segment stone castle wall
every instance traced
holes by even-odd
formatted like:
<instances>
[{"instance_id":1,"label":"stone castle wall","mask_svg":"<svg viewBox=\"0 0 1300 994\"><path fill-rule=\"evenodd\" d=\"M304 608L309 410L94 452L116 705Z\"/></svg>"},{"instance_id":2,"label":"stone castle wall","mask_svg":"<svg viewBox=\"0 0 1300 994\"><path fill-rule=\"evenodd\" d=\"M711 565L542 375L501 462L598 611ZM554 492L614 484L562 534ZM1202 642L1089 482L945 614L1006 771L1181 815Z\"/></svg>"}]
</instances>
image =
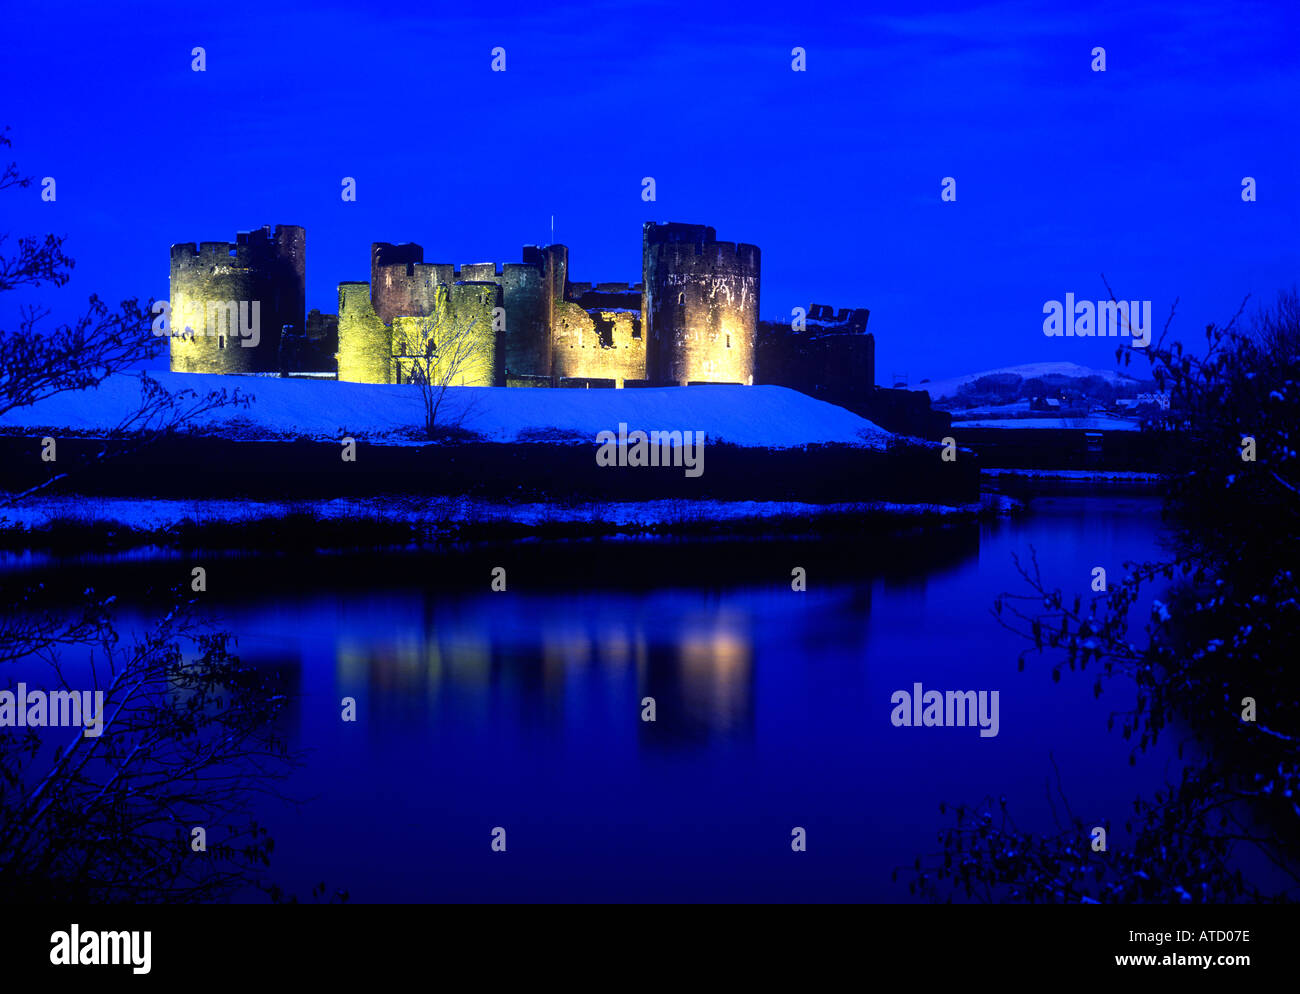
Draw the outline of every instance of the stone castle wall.
<instances>
[{"instance_id":1,"label":"stone castle wall","mask_svg":"<svg viewBox=\"0 0 1300 994\"><path fill-rule=\"evenodd\" d=\"M563 302L557 306L553 338L553 376L566 379L610 379L613 386L622 387L625 380L640 380L645 378L646 353L639 310L617 309L587 311L577 303Z\"/></svg>"},{"instance_id":2,"label":"stone castle wall","mask_svg":"<svg viewBox=\"0 0 1300 994\"><path fill-rule=\"evenodd\" d=\"M339 283L338 347L337 360L338 379L342 381L391 384L393 373L392 353L393 347L391 330L377 315L372 304L370 284L363 282Z\"/></svg>"},{"instance_id":3,"label":"stone castle wall","mask_svg":"<svg viewBox=\"0 0 1300 994\"><path fill-rule=\"evenodd\" d=\"M685 385L694 382L737 383L752 385L754 381L755 345L759 305L760 252L757 246L717 241L713 227L699 225L645 223L643 230L644 291L642 309L647 338L647 377L653 383Z\"/></svg>"},{"instance_id":4,"label":"stone castle wall","mask_svg":"<svg viewBox=\"0 0 1300 994\"><path fill-rule=\"evenodd\" d=\"M874 336L866 331L870 311L864 308L835 310L827 305L812 304L808 308L804 327L796 332L787 324L765 321L759 322L756 356L756 383L784 385L813 396L846 398L874 388L875 378Z\"/></svg>"},{"instance_id":5,"label":"stone castle wall","mask_svg":"<svg viewBox=\"0 0 1300 994\"><path fill-rule=\"evenodd\" d=\"M700 383L777 383L815 394L849 395L874 385L874 339L866 332L867 310L811 305L805 333L793 336L758 320L761 259L756 245L717 241L715 229L704 225L646 223L643 228L643 282L570 282L567 246L525 247L519 263L427 264L421 245L378 242L371 246L371 281L339 283L339 315L305 315L305 237L301 227L281 226L238 234L237 241L172 246L172 369L180 371L249 373L335 370L340 381L403 384L422 374L432 346L436 375L443 375L447 355L462 353L452 382L465 385L658 385ZM210 304L257 300L261 305L260 342L254 349L240 345L237 319Z\"/></svg>"},{"instance_id":6,"label":"stone castle wall","mask_svg":"<svg viewBox=\"0 0 1300 994\"><path fill-rule=\"evenodd\" d=\"M181 243L171 246L169 303L171 308L170 365L172 371L214 373L251 373L280 371L281 331L287 327L292 337L305 334L305 231L299 226L280 225L237 234L236 242ZM248 323L257 318L257 334L240 338L240 310Z\"/></svg>"},{"instance_id":7,"label":"stone castle wall","mask_svg":"<svg viewBox=\"0 0 1300 994\"><path fill-rule=\"evenodd\" d=\"M754 383L760 259L756 246L717 241L713 229L703 225L650 224L643 231L644 280L640 283L570 283L568 250L565 246L525 247L522 263L454 265L424 262L423 248L415 244L374 243L371 253L371 292L374 316L387 327L403 317L426 317L435 311L441 287L462 284L496 284L506 317L493 366L495 384L550 381L679 384L709 382ZM340 358L340 378L379 374L373 364L344 364ZM340 315L340 354L346 351L351 322ZM407 375L399 362L382 382L403 381ZM359 321L370 322L369 312L359 312ZM394 356L408 346L394 342Z\"/></svg>"},{"instance_id":8,"label":"stone castle wall","mask_svg":"<svg viewBox=\"0 0 1300 994\"><path fill-rule=\"evenodd\" d=\"M494 282L459 282L437 287L433 295L430 314L422 316L401 316L394 319L391 335L392 370L390 383L411 383L427 377L434 382L455 386L490 386L499 385L503 335L494 328L494 312L501 306L502 288Z\"/></svg>"},{"instance_id":9,"label":"stone castle wall","mask_svg":"<svg viewBox=\"0 0 1300 994\"><path fill-rule=\"evenodd\" d=\"M372 247L372 297L376 314L387 325L400 316L427 316L437 307L439 288L460 283L493 283L502 290L499 304L505 311L505 324L495 365L499 382L508 374L550 376L551 355L550 329L553 317L552 294L562 296L562 276L568 257L561 245L525 253L525 262L499 265L493 263L463 264L459 269L448 263L423 263L423 249L415 244L396 245L376 242ZM555 286L558 273L561 281L558 291Z\"/></svg>"}]
</instances>

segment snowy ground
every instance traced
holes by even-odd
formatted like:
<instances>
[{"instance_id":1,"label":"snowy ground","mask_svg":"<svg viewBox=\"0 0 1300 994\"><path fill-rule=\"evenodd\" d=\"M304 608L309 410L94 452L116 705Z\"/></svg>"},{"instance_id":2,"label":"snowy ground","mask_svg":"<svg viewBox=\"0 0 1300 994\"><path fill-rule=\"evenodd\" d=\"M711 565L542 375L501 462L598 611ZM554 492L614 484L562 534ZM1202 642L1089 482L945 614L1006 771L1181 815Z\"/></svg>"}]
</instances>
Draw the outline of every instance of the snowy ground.
<instances>
[{"instance_id":1,"label":"snowy ground","mask_svg":"<svg viewBox=\"0 0 1300 994\"><path fill-rule=\"evenodd\" d=\"M1025 379L1055 375L1081 379L1093 376L1103 377L1113 385L1135 386L1140 382L1139 378L1116 371L1094 369L1080 364L1066 361L1032 363L1005 367L919 384L917 388L928 391L933 401L956 396L964 386L971 385L982 377L1000 374L1015 374Z\"/></svg>"},{"instance_id":2,"label":"snowy ground","mask_svg":"<svg viewBox=\"0 0 1300 994\"><path fill-rule=\"evenodd\" d=\"M1016 502L991 494L978 503L957 506L882 502L818 504L788 501L659 500L634 502L508 503L467 498L382 498L295 502L235 500L188 501L156 499L64 497L36 497L11 508L0 509L0 529L41 530L55 521L114 526L130 531L161 534L188 520L196 525L265 521L305 512L321 520L369 519L396 522L424 523L436 530L454 530L457 526L505 523L537 527L581 523L627 529L707 522L737 522L770 519L879 515L906 517L959 516L1011 510Z\"/></svg>"},{"instance_id":3,"label":"snowy ground","mask_svg":"<svg viewBox=\"0 0 1300 994\"><path fill-rule=\"evenodd\" d=\"M1069 418L1052 417L1032 418L998 418L963 420L954 420L951 427L955 431L965 428L1034 429L1067 429L1097 431L1139 431L1141 426L1139 422L1133 420L1102 416Z\"/></svg>"},{"instance_id":4,"label":"snowy ground","mask_svg":"<svg viewBox=\"0 0 1300 994\"><path fill-rule=\"evenodd\" d=\"M461 428L493 442L567 441L593 443L597 433L627 424L629 431L703 431L707 442L752 447L787 448L820 443L837 443L879 449L886 445L891 433L852 413L781 386L694 386L683 388L605 389L451 388L445 400L449 421L461 419ZM428 444L421 431L423 408L418 387L311 380L164 372L153 374L168 389L235 390L256 398L250 408L222 408L198 419L194 429L239 439L337 439L345 434L387 444ZM0 431L23 432L40 429L77 434L103 433L119 425L140 400L140 384L132 374L113 376L94 390L63 393L0 417Z\"/></svg>"}]
</instances>

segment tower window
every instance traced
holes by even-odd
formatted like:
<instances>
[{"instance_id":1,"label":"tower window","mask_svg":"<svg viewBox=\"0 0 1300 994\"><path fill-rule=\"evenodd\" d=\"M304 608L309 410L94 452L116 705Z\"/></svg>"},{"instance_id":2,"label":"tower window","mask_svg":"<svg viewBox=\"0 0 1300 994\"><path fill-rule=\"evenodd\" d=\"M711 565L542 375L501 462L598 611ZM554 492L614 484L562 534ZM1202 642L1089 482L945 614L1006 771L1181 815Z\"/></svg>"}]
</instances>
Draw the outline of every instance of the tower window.
<instances>
[{"instance_id":1,"label":"tower window","mask_svg":"<svg viewBox=\"0 0 1300 994\"><path fill-rule=\"evenodd\" d=\"M727 333L726 338L726 348L731 348L731 335Z\"/></svg>"},{"instance_id":2,"label":"tower window","mask_svg":"<svg viewBox=\"0 0 1300 994\"><path fill-rule=\"evenodd\" d=\"M684 306L685 302L685 293L681 291L678 295L678 300L677 302L679 306Z\"/></svg>"}]
</instances>

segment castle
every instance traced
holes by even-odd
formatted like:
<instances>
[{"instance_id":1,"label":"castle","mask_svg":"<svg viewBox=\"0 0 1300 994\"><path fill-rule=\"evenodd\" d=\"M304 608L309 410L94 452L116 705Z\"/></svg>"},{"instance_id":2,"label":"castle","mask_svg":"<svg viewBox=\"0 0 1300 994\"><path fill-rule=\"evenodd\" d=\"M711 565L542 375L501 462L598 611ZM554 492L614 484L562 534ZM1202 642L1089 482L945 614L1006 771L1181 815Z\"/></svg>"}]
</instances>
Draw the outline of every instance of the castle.
<instances>
[{"instance_id":1,"label":"castle","mask_svg":"<svg viewBox=\"0 0 1300 994\"><path fill-rule=\"evenodd\" d=\"M255 373L278 369L283 334L291 338L305 333L305 231L298 226L277 226L273 233L268 226L252 232L239 232L236 243L210 242L171 245L170 296L171 329L169 366L173 372ZM259 339L253 347L239 347L240 318L251 321L256 313Z\"/></svg>"},{"instance_id":2,"label":"castle","mask_svg":"<svg viewBox=\"0 0 1300 994\"><path fill-rule=\"evenodd\" d=\"M369 281L339 283L337 314L305 313L305 231L287 224L238 233L236 243L175 244L171 248L171 370L181 372L314 376L353 382L399 384L432 377L439 383L472 386L615 388L713 383L781 385L844 406L893 431L933 437L947 424L922 391L883 390L874 385L874 338L866 329L869 311L812 304L801 321L759 321L760 249L752 244L717 241L715 229L706 225L646 222L642 231L642 281L635 284L573 282L569 277L569 250L565 245L525 246L518 263L426 263L420 244L372 243Z\"/></svg>"}]
</instances>

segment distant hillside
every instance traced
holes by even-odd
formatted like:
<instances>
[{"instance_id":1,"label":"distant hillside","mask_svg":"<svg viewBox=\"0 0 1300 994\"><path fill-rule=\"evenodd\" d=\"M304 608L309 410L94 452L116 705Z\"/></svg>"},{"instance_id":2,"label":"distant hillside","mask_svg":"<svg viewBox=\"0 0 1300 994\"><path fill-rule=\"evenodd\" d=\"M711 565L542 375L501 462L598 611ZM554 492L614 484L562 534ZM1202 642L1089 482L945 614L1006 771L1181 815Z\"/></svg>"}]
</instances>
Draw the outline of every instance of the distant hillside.
<instances>
[{"instance_id":1,"label":"distant hillside","mask_svg":"<svg viewBox=\"0 0 1300 994\"><path fill-rule=\"evenodd\" d=\"M1022 364L919 384L918 389L927 390L935 406L949 410L960 410L978 407L992 407L1032 401L1036 398L1049 398L1073 405L1105 405L1120 399L1134 399L1141 391L1154 389L1150 382L1123 372L1096 369L1073 362L1060 361Z\"/></svg>"}]
</instances>

